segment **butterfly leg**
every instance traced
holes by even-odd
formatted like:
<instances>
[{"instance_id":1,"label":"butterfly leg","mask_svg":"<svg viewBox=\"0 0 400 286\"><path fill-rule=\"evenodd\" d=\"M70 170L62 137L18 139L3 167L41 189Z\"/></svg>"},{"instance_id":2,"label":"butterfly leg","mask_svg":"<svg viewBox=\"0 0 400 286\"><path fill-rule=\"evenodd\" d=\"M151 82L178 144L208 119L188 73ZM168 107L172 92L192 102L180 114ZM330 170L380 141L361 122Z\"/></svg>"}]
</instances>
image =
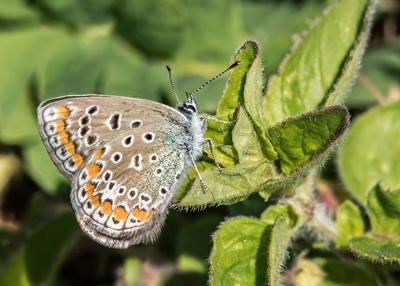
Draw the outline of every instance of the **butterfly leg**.
<instances>
[{"instance_id":1,"label":"butterfly leg","mask_svg":"<svg viewBox=\"0 0 400 286\"><path fill-rule=\"evenodd\" d=\"M207 144L209 145L210 151L213 157L215 163L220 173L222 172L222 169L216 158L214 151L214 147L212 142L210 138L206 138L205 137L203 145Z\"/></svg>"},{"instance_id":2,"label":"butterfly leg","mask_svg":"<svg viewBox=\"0 0 400 286\"><path fill-rule=\"evenodd\" d=\"M200 183L205 193L206 191L207 193L208 189L196 165L196 163L194 158L191 153L190 155L190 159L191 157L192 164L195 170L200 181Z\"/></svg>"},{"instance_id":3,"label":"butterfly leg","mask_svg":"<svg viewBox=\"0 0 400 286\"><path fill-rule=\"evenodd\" d=\"M202 118L202 122L204 122L208 120L211 120L218 123L227 124L232 124L236 122L236 120L228 121L221 120L211 116L207 114L199 114L198 117L201 118Z\"/></svg>"}]
</instances>

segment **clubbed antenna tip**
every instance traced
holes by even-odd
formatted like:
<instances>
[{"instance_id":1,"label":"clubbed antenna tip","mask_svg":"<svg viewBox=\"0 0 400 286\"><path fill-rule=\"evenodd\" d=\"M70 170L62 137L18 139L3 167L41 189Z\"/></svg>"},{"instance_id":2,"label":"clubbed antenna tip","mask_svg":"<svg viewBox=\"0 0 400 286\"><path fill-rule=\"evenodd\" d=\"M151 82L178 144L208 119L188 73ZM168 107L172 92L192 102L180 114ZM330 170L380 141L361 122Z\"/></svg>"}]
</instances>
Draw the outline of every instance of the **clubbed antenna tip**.
<instances>
[{"instance_id":1,"label":"clubbed antenna tip","mask_svg":"<svg viewBox=\"0 0 400 286\"><path fill-rule=\"evenodd\" d=\"M238 61L234 63L227 69L229 70L235 67L241 63L242 62Z\"/></svg>"}]
</instances>

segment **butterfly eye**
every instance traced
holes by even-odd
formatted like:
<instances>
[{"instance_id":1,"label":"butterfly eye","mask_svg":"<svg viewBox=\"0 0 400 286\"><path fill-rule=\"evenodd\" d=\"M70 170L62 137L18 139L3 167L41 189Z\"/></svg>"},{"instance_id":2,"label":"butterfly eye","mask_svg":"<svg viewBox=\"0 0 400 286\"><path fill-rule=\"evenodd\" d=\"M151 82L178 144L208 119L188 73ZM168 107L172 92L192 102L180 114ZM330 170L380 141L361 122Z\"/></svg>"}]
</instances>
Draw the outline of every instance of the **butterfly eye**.
<instances>
[{"instance_id":1,"label":"butterfly eye","mask_svg":"<svg viewBox=\"0 0 400 286\"><path fill-rule=\"evenodd\" d=\"M198 112L197 111L196 105L195 107L193 104L188 104L187 109L193 112L194 113Z\"/></svg>"},{"instance_id":2,"label":"butterfly eye","mask_svg":"<svg viewBox=\"0 0 400 286\"><path fill-rule=\"evenodd\" d=\"M190 110L192 113L196 113L197 111L197 109L194 105L185 103L183 105L186 110Z\"/></svg>"}]
</instances>

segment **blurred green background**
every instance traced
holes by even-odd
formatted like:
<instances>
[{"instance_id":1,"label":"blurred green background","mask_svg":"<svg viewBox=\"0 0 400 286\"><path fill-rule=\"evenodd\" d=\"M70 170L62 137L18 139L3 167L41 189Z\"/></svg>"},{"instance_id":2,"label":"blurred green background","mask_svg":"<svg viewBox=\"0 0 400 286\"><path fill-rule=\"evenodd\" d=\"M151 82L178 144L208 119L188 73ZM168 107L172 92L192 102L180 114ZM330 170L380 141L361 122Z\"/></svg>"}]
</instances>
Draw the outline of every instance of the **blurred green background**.
<instances>
[{"instance_id":1,"label":"blurred green background","mask_svg":"<svg viewBox=\"0 0 400 286\"><path fill-rule=\"evenodd\" d=\"M263 57L265 81L278 69L280 63L301 34L332 1L312 0L241 0L150 0L146 1L110 0L1 0L0 5L0 262L0 273L13 273L21 279L16 285L25 285L21 269L31 269L25 275L57 285L165 285L205 285L208 273L207 259L211 248L211 235L227 215L257 215L266 207L255 197L231 207L210 208L198 213L171 212L156 244L135 246L125 251L107 249L86 238L77 227L69 201L70 183L60 175L46 154L36 127L36 106L45 99L70 94L98 93L146 98L175 106L176 100L172 94L165 65L170 65L180 99L184 100L184 92L193 90L228 66L237 48L246 40L257 40ZM361 112L390 98L400 98L400 6L398 1L381 0L359 79L346 103L354 117ZM225 79L219 79L197 94L201 111L213 114L225 85ZM24 261L23 256L33 250L36 261Z\"/></svg>"}]
</instances>

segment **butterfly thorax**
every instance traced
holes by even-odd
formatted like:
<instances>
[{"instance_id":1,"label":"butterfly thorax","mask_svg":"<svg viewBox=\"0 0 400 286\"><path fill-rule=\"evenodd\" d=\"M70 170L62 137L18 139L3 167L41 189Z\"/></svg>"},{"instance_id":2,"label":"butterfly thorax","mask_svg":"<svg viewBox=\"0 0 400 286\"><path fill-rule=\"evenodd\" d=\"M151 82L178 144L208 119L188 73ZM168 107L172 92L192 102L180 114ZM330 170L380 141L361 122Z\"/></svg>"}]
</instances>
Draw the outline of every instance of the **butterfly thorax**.
<instances>
[{"instance_id":1,"label":"butterfly thorax","mask_svg":"<svg viewBox=\"0 0 400 286\"><path fill-rule=\"evenodd\" d=\"M202 151L204 144L204 139L203 137L206 127L205 121L200 120L197 114L198 106L193 96L189 96L185 103L179 103L176 108L180 113L186 117L187 121L186 123L187 127L187 133L192 138L185 143L188 150L192 150L192 155L195 160L202 155Z\"/></svg>"}]
</instances>

